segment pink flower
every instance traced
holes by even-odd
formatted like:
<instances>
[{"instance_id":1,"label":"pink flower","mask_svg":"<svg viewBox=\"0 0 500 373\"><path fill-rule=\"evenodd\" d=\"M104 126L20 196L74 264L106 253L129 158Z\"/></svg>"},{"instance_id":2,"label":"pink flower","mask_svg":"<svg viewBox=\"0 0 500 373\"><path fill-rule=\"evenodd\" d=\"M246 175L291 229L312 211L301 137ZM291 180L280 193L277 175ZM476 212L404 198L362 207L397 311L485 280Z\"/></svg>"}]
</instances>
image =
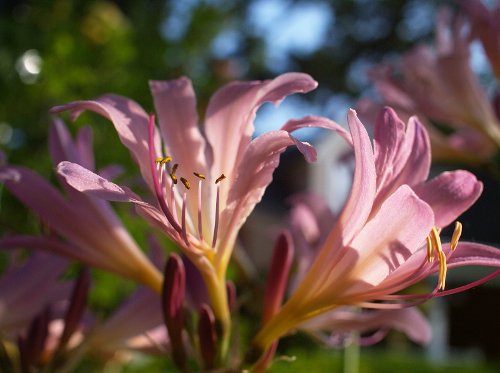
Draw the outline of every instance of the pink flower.
<instances>
[{"instance_id":1,"label":"pink flower","mask_svg":"<svg viewBox=\"0 0 500 373\"><path fill-rule=\"evenodd\" d=\"M53 303L66 299L71 291L69 283L60 283L59 278L66 269L68 264L64 259L44 253L34 253L22 264L12 263L0 277L0 331L3 336L14 335L27 328L36 315L40 314L44 308Z\"/></svg>"},{"instance_id":2,"label":"pink flower","mask_svg":"<svg viewBox=\"0 0 500 373\"><path fill-rule=\"evenodd\" d=\"M430 151L427 134L421 123L413 116L405 126L392 109L386 109L378 118L375 128L373 146L363 126L353 110L348 113L349 133L342 134L353 146L355 158L355 168L351 192L342 211L329 231L312 263L290 298L276 315L267 322L254 339L254 347L262 352L267 350L275 340L288 331L316 317L344 306L354 306L379 309L395 309L408 307L437 295L442 295L459 290L437 292L445 289L446 272L448 268L465 265L500 266L500 252L495 248L473 243L458 243L460 226L456 229L450 244L441 244L438 227L446 227L452 222L476 200L481 192L482 186L473 175L465 171L447 172L427 181L430 162ZM395 295L400 291L436 272L438 276L437 288L429 294L411 296ZM490 276L498 275L499 270Z\"/></svg>"},{"instance_id":3,"label":"pink flower","mask_svg":"<svg viewBox=\"0 0 500 373\"><path fill-rule=\"evenodd\" d=\"M133 202L140 213L174 240L200 271L207 285L216 318L227 324L229 320L225 281L225 274L239 229L263 194L279 161L280 154L290 145L296 145L308 161L314 161L316 153L310 145L297 140L289 133L296 129L309 126L331 127L336 125L326 119L309 117L287 123L281 130L273 131L252 139L254 117L258 108L266 101L278 103L288 95L297 92L309 92L318 84L306 74L288 73L269 81L234 82L217 91L209 102L203 126L199 126L194 93L190 82L187 78L171 81L152 81L150 85L159 121L159 133L155 125L153 116L148 116L135 102L122 97L107 95L92 101L81 101L54 108L53 112L70 110L74 119L84 110L92 110L112 120L122 142L129 150L138 164L143 177L156 199L156 204L149 204L128 189L117 185L74 163L62 162L58 167L58 171L72 187L87 194L109 200Z\"/></svg>"},{"instance_id":4,"label":"pink flower","mask_svg":"<svg viewBox=\"0 0 500 373\"><path fill-rule=\"evenodd\" d=\"M472 34L480 39L494 73L499 80L500 78L500 24L498 20L500 17L500 3L497 1L489 8L483 4L482 0L462 0L459 2L461 8L471 20L472 30Z\"/></svg>"},{"instance_id":5,"label":"pink flower","mask_svg":"<svg viewBox=\"0 0 500 373\"><path fill-rule=\"evenodd\" d=\"M438 14L435 47L420 45L404 54L398 64L383 64L372 70L370 74L385 104L395 107L401 114L416 113L421 117L429 118L428 128L433 146L433 157L449 160L460 160L470 162L481 162L489 159L500 146L500 123L489 99L470 67L470 45L471 37L466 28L465 19L458 17L452 24L451 15L444 9ZM453 134L447 136L429 122L436 121L453 129Z\"/></svg>"},{"instance_id":6,"label":"pink flower","mask_svg":"<svg viewBox=\"0 0 500 373\"><path fill-rule=\"evenodd\" d=\"M161 274L140 249L107 202L78 192L60 178L60 183L66 194L66 198L58 190L36 173L23 167L6 165L0 168L0 181L24 204L32 210L55 232L65 238L67 243L56 237L38 236L8 236L0 239L0 248L25 247L45 250L101 268L147 285L160 292L162 281ZM61 121L54 121L50 131L49 144L54 165L66 159L94 170L93 156L91 146L91 133L89 128L82 128L74 141ZM101 170L104 176L113 174L113 168Z\"/></svg>"},{"instance_id":7,"label":"pink flower","mask_svg":"<svg viewBox=\"0 0 500 373\"><path fill-rule=\"evenodd\" d=\"M324 313L301 324L298 328L307 332L326 346L339 347L352 341L351 336L353 332L362 333L372 332L373 334L361 337L356 342L363 345L378 343L387 333L392 328L402 331L416 343L429 343L431 336L430 326L424 316L416 308L387 310L379 310L367 312L362 312L354 307L341 307L333 311ZM318 251L322 246L331 228L335 223L336 218L328 207L327 203L321 196L310 193L302 193L294 196L291 200L293 205L289 220L291 230L297 253L296 257L297 267L292 283L291 292L295 289L297 285L306 275Z\"/></svg>"}]
</instances>

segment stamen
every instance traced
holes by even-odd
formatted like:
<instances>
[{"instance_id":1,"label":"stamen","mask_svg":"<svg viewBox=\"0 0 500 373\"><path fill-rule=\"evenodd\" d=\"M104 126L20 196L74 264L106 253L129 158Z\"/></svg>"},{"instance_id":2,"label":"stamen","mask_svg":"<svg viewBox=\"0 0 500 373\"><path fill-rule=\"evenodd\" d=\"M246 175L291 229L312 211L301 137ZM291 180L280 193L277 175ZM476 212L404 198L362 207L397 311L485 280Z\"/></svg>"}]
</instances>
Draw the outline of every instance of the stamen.
<instances>
[{"instance_id":1,"label":"stamen","mask_svg":"<svg viewBox=\"0 0 500 373\"><path fill-rule=\"evenodd\" d=\"M217 241L217 237L219 220L219 206L220 190L219 186L217 186L216 203L215 219L214 228L213 238L212 247L213 249L215 246ZM220 177L216 180L219 180L220 182Z\"/></svg>"},{"instance_id":2,"label":"stamen","mask_svg":"<svg viewBox=\"0 0 500 373\"><path fill-rule=\"evenodd\" d=\"M432 249L433 250L432 242L430 236L430 235L426 237L427 249L427 260L430 264L431 263L434 261L433 253Z\"/></svg>"},{"instance_id":3,"label":"stamen","mask_svg":"<svg viewBox=\"0 0 500 373\"><path fill-rule=\"evenodd\" d=\"M439 253L439 266L440 264L438 279L439 285L439 289L444 291L445 287L447 270L446 257L442 249Z\"/></svg>"},{"instance_id":4,"label":"stamen","mask_svg":"<svg viewBox=\"0 0 500 373\"><path fill-rule=\"evenodd\" d=\"M189 190L190 188L190 184L188 180L186 178L182 177L180 179L183 184L184 184L185 188Z\"/></svg>"},{"instance_id":5,"label":"stamen","mask_svg":"<svg viewBox=\"0 0 500 373\"><path fill-rule=\"evenodd\" d=\"M442 251L442 247L440 238L439 233L440 230L436 227L433 227L430 234L430 237L434 251L435 257L437 257L439 260L439 252Z\"/></svg>"},{"instance_id":6,"label":"stamen","mask_svg":"<svg viewBox=\"0 0 500 373\"><path fill-rule=\"evenodd\" d=\"M181 220L182 218L182 230L183 238L187 246L188 245L189 247L189 242L187 237L186 224L186 200L187 194L186 191L183 195L182 215Z\"/></svg>"},{"instance_id":7,"label":"stamen","mask_svg":"<svg viewBox=\"0 0 500 373\"><path fill-rule=\"evenodd\" d=\"M155 119L154 114L150 114L149 120L148 137L149 157L151 173L153 184L158 201L161 209L169 222L176 231L180 231L181 229L172 215L166 204L164 197L162 188L159 183L158 174L155 164L155 150L154 141Z\"/></svg>"},{"instance_id":8,"label":"stamen","mask_svg":"<svg viewBox=\"0 0 500 373\"><path fill-rule=\"evenodd\" d=\"M205 175L202 174L197 172L193 172L193 174L199 178L204 180L205 179L206 179Z\"/></svg>"},{"instance_id":9,"label":"stamen","mask_svg":"<svg viewBox=\"0 0 500 373\"><path fill-rule=\"evenodd\" d=\"M216 179L215 184L217 184L221 181L225 179L227 177L223 174L222 174Z\"/></svg>"},{"instance_id":10,"label":"stamen","mask_svg":"<svg viewBox=\"0 0 500 373\"><path fill-rule=\"evenodd\" d=\"M458 220L455 224L455 228L451 238L450 247L453 252L456 248L462 232L462 225Z\"/></svg>"},{"instance_id":11,"label":"stamen","mask_svg":"<svg viewBox=\"0 0 500 373\"><path fill-rule=\"evenodd\" d=\"M155 159L155 163L162 165L164 165L164 164L172 161L172 157L168 156L164 157L159 157Z\"/></svg>"},{"instance_id":12,"label":"stamen","mask_svg":"<svg viewBox=\"0 0 500 373\"><path fill-rule=\"evenodd\" d=\"M176 170L177 171L179 164L178 163L174 164L174 165L172 169L171 174L175 174Z\"/></svg>"},{"instance_id":13,"label":"stamen","mask_svg":"<svg viewBox=\"0 0 500 373\"><path fill-rule=\"evenodd\" d=\"M431 251L434 250L434 256L438 258L439 263L438 282L438 288L442 291L445 287L447 269L446 256L443 250L439 234L440 233L440 229L436 227L433 227L428 237L431 244ZM430 257L432 260L429 260L431 263L434 258L432 253ZM428 255L429 253L429 247L428 249Z\"/></svg>"},{"instance_id":14,"label":"stamen","mask_svg":"<svg viewBox=\"0 0 500 373\"><path fill-rule=\"evenodd\" d=\"M202 180L200 178L199 182L198 193L198 229L199 237L200 241L203 241L203 231L202 226L203 228L202 221L202 208L201 210L202 202L202 187L201 189L202 184Z\"/></svg>"},{"instance_id":15,"label":"stamen","mask_svg":"<svg viewBox=\"0 0 500 373\"><path fill-rule=\"evenodd\" d=\"M178 167L178 166L177 162L173 167L171 173L170 171L170 176L172 180L173 183L176 184L177 184L178 180L175 174L176 171Z\"/></svg>"}]
</instances>

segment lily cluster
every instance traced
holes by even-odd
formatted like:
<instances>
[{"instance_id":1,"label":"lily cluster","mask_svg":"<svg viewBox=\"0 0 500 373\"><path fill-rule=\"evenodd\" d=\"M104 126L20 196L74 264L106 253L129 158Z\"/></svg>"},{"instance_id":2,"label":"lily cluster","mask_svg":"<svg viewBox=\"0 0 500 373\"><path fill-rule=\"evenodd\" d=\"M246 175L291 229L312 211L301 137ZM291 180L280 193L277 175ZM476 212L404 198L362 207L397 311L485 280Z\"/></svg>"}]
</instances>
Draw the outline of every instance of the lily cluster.
<instances>
[{"instance_id":1,"label":"lily cluster","mask_svg":"<svg viewBox=\"0 0 500 373\"><path fill-rule=\"evenodd\" d=\"M417 114L429 132L433 150L433 157L438 160L477 164L489 163L500 150L500 118L498 84L500 77L500 28L497 23L500 12L500 5L496 2L496 7L489 9L480 1L460 1L461 14L453 15L449 9L443 8L438 14L436 22L435 41L433 46L419 45L404 54L395 62L384 63L372 69L369 74L382 100L382 104L394 107L402 118ZM487 87L480 83L479 75L471 68L471 44L477 41L480 43L490 64L491 71ZM370 112L375 104L369 100L362 100L358 109Z\"/></svg>"},{"instance_id":2,"label":"lily cluster","mask_svg":"<svg viewBox=\"0 0 500 373\"><path fill-rule=\"evenodd\" d=\"M13 195L37 214L48 229L37 235L10 234L0 239L2 250L31 249L34 253L22 267L8 269L0 283L0 333L9 362L17 355L22 371L37 368L70 371L87 353L104 359L129 357L131 351L167 354L180 370L230 368L263 371L271 364L279 339L298 328L329 344L338 346L348 333L376 331L371 337L358 340L365 345L380 340L390 328L400 329L419 344L429 342L430 330L424 316L414 307L429 299L465 290L496 276L499 271L457 289L446 289L447 270L462 265L500 266L500 252L493 247L459 241L462 226L457 222L450 243L441 243L440 232L475 202L482 190L482 184L468 171L445 172L428 181L431 159L428 131L415 116L403 123L391 108L385 108L377 119L372 142L354 110L348 113L349 130L326 118L311 116L288 121L281 129L253 138L253 119L263 102L278 103L292 93L307 93L318 84L307 74L289 73L267 81L233 82L218 90L208 104L203 125L199 125L193 88L188 78L150 83L157 115L146 113L135 101L111 94L92 100L75 102L53 108L52 113L69 112L73 120L87 109L108 118L137 165L149 194L141 197L126 186L115 183L116 165L96 171L92 154L90 129L84 126L73 139L61 119L54 119L48 141L62 193L31 170L3 163L0 169L0 181ZM317 158L313 145L300 141L291 133L305 127L323 128L340 135L352 148L355 160L352 190L341 213L335 217L315 195L296 198L287 232L279 236L269 268L263 303L261 325L248 345L238 346L237 328L231 323L246 300L237 295L245 292L237 277L229 282L227 274L240 228L262 197L286 147L295 146L310 163ZM140 286L139 291L107 319L98 323L86 307L91 278L87 269L75 280L60 278L67 270L67 259L129 279ZM168 238L176 248L164 261L164 252L157 240L151 240L152 256L148 258L113 210L109 201L132 203L136 212L150 224L150 232ZM436 287L427 294L400 295L401 291L436 273ZM23 286L11 286L21 278ZM25 311L13 314L3 309Z\"/></svg>"}]
</instances>

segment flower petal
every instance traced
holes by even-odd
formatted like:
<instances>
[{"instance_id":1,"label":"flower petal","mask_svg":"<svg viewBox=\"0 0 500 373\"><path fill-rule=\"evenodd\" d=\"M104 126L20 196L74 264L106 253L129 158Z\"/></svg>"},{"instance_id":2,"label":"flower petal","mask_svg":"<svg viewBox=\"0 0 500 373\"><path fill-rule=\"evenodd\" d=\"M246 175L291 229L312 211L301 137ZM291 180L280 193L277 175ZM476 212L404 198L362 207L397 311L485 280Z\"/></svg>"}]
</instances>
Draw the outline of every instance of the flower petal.
<instances>
[{"instance_id":1,"label":"flower petal","mask_svg":"<svg viewBox=\"0 0 500 373\"><path fill-rule=\"evenodd\" d=\"M426 344L430 342L432 334L431 328L428 322L420 311L416 308L407 308L403 309L362 312L338 310L320 316L305 323L302 327L309 331L330 331L335 334L340 333L349 333L353 332L364 333L372 331L376 329L383 329L390 328L398 330L406 334L412 341L422 344ZM320 338L328 342L324 338Z\"/></svg>"},{"instance_id":2,"label":"flower petal","mask_svg":"<svg viewBox=\"0 0 500 373\"><path fill-rule=\"evenodd\" d=\"M207 174L207 163L210 164L210 161L207 162L207 156L205 149L206 142L199 129L198 124L198 117L196 109L196 101L191 82L188 78L183 77L177 80L163 81L149 81L150 87L154 100L156 112L158 116L160 131L167 150L167 154L173 157L175 163L179 163L179 170L182 172L184 168L186 173L198 172L203 174Z\"/></svg>"},{"instance_id":3,"label":"flower petal","mask_svg":"<svg viewBox=\"0 0 500 373\"><path fill-rule=\"evenodd\" d=\"M126 187L122 187L105 179L102 177L75 163L64 161L57 166L57 171L60 176L62 176L69 185L80 192L83 192L91 196L111 201L126 202L143 203L139 196L138 196Z\"/></svg>"},{"instance_id":4,"label":"flower petal","mask_svg":"<svg viewBox=\"0 0 500 373\"><path fill-rule=\"evenodd\" d=\"M452 222L475 202L482 192L482 183L476 179L474 175L467 171L459 170L451 172L445 172L431 180L413 187L418 196L429 204L434 211L436 223L437 227L444 227L448 225Z\"/></svg>"},{"instance_id":5,"label":"flower petal","mask_svg":"<svg viewBox=\"0 0 500 373\"><path fill-rule=\"evenodd\" d=\"M449 268L457 267L467 265L476 265L487 266L500 267L500 249L490 246L472 242L459 242L458 246L451 256L447 263Z\"/></svg>"},{"instance_id":6,"label":"flower petal","mask_svg":"<svg viewBox=\"0 0 500 373\"><path fill-rule=\"evenodd\" d=\"M77 101L64 105L55 107L51 109L52 114L70 110L73 121L85 110L93 111L103 116L112 122L119 136L121 141L130 151L134 159L139 165L142 176L149 186L152 187L152 177L149 165L148 128L148 116L140 106L135 102L129 99L115 95L105 95L94 100L84 101ZM155 133L155 149L160 149L160 138L158 133Z\"/></svg>"},{"instance_id":7,"label":"flower petal","mask_svg":"<svg viewBox=\"0 0 500 373\"><path fill-rule=\"evenodd\" d=\"M431 157L429 139L423 126L416 117L410 117L407 127L392 109L386 107L379 115L375 124L374 139L374 147L375 161L377 173L377 196L375 205L379 205L383 200L399 186L405 184L412 186L426 180L430 167Z\"/></svg>"},{"instance_id":8,"label":"flower petal","mask_svg":"<svg viewBox=\"0 0 500 373\"><path fill-rule=\"evenodd\" d=\"M376 190L376 176L375 163L371 143L367 133L363 125L359 120L355 111L351 109L348 114L348 121L353 143L355 158L355 168L351 192L339 219L337 227L342 227L343 231L342 235L345 242L349 242L363 226L371 212Z\"/></svg>"},{"instance_id":9,"label":"flower petal","mask_svg":"<svg viewBox=\"0 0 500 373\"><path fill-rule=\"evenodd\" d=\"M426 238L434 223L434 216L430 207L415 194L410 187L403 185L386 200L377 213L366 225L352 241L351 248L338 267L348 267L348 275L352 280L360 283L347 289L351 295L362 290L367 285L377 285L412 256L424 243ZM340 271L335 275L340 278L344 271Z\"/></svg>"},{"instance_id":10,"label":"flower petal","mask_svg":"<svg viewBox=\"0 0 500 373\"><path fill-rule=\"evenodd\" d=\"M231 83L218 90L210 100L206 113L205 132L214 152L214 164L212 170L212 179L218 177L222 172L229 176L235 174L236 169L243 157L243 153L250 142L254 130L253 121L257 110L263 103L268 101L277 104L283 100L288 95L299 92L307 92L315 88L317 84L309 75L298 73L288 73L271 80L264 81L238 82Z\"/></svg>"},{"instance_id":11,"label":"flower petal","mask_svg":"<svg viewBox=\"0 0 500 373\"><path fill-rule=\"evenodd\" d=\"M305 157L310 159L314 159L316 154L314 148L306 143L302 143L295 139L286 131L279 130L266 133L253 140L248 147L240 164L234 184L230 188L226 207L222 212L220 226L223 230L220 235L221 239L217 245L224 248L229 243L228 247L232 247L232 241L234 240L239 229L253 209L256 204L260 201L265 190L272 180L272 175L279 162L280 155L288 146L300 144L299 150L302 151ZM223 261L228 261L232 250L226 250L218 254Z\"/></svg>"}]
</instances>

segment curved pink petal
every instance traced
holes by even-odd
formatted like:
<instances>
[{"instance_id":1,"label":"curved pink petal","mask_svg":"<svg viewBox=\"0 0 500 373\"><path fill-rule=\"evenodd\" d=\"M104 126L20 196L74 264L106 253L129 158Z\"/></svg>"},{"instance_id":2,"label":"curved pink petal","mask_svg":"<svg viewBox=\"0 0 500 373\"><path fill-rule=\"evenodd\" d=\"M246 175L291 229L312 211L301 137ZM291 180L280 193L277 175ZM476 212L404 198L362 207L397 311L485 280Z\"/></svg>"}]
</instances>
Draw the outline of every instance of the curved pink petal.
<instances>
[{"instance_id":1,"label":"curved pink petal","mask_svg":"<svg viewBox=\"0 0 500 373\"><path fill-rule=\"evenodd\" d=\"M476 179L474 175L467 171L459 170L451 172L445 172L431 180L412 187L418 196L429 204L434 211L436 223L437 227L444 227L448 225L473 204L478 198L482 191L482 183Z\"/></svg>"},{"instance_id":2,"label":"curved pink petal","mask_svg":"<svg viewBox=\"0 0 500 373\"><path fill-rule=\"evenodd\" d=\"M424 127L416 117L411 117L406 126L391 108L386 107L379 115L375 124L374 139L374 150L377 173L377 197L375 205L379 205L391 192L401 185L406 184L412 186L426 180L430 167L431 157L429 139Z\"/></svg>"},{"instance_id":3,"label":"curved pink petal","mask_svg":"<svg viewBox=\"0 0 500 373\"><path fill-rule=\"evenodd\" d=\"M88 110L93 111L103 116L112 122L118 134L121 141L130 151L134 159L139 165L142 176L149 186L152 186L152 177L149 165L148 128L149 118L142 108L135 102L129 99L115 95L105 95L94 100L84 101L77 101L64 105L55 107L51 109L52 114L70 110L72 119L75 120L83 111ZM155 147L159 152L160 148L160 141L159 134L155 132Z\"/></svg>"},{"instance_id":4,"label":"curved pink petal","mask_svg":"<svg viewBox=\"0 0 500 373\"><path fill-rule=\"evenodd\" d=\"M59 257L43 253L35 252L21 265L11 265L0 278L0 329L2 333L11 332L20 332L20 329L28 326L31 321L48 303L64 299L68 296L70 288L64 285L58 283L58 279L68 266L68 261Z\"/></svg>"},{"instance_id":5,"label":"curved pink petal","mask_svg":"<svg viewBox=\"0 0 500 373\"><path fill-rule=\"evenodd\" d=\"M414 193L410 187L403 185L384 202L377 213L365 226L354 239L350 246L351 250L347 253L342 262L342 267L347 267L350 278L360 284L349 287L348 292L354 294L362 290L367 285L376 285L383 281L391 272L395 270L410 258L421 247L434 224L434 216L431 208ZM339 270L338 276L342 276Z\"/></svg>"},{"instance_id":6,"label":"curved pink petal","mask_svg":"<svg viewBox=\"0 0 500 373\"><path fill-rule=\"evenodd\" d=\"M235 169L242 159L244 151L249 144L254 130L253 122L257 109L265 102L279 103L288 95L299 92L305 93L315 88L317 84L310 76L300 73L286 73L272 80L247 82L236 82L228 84L216 92L212 97L207 108L205 126L205 133L212 147L214 155L214 162L212 170L212 178L214 179L222 173L229 175L235 174Z\"/></svg>"},{"instance_id":7,"label":"curved pink petal","mask_svg":"<svg viewBox=\"0 0 500 373\"><path fill-rule=\"evenodd\" d=\"M256 204L260 201L266 188L272 180L272 175L279 162L280 154L285 151L288 146L293 145L298 145L299 150L303 153L306 159L310 160L314 160L316 155L314 148L306 143L302 143L292 137L288 132L280 130L266 133L253 140L248 147L238 170L237 176L229 191L226 209L222 212L220 226L222 230L220 237L222 242L227 243L234 239L239 229L253 209ZM222 251L220 255L227 260L229 251Z\"/></svg>"},{"instance_id":8,"label":"curved pink petal","mask_svg":"<svg viewBox=\"0 0 500 373\"><path fill-rule=\"evenodd\" d=\"M53 227L64 231L76 228L78 224L73 213L70 205L54 187L37 174L30 170L21 167L7 166L0 169L0 179L11 193L24 204L41 217L41 219Z\"/></svg>"},{"instance_id":9,"label":"curved pink petal","mask_svg":"<svg viewBox=\"0 0 500 373\"><path fill-rule=\"evenodd\" d=\"M167 150L167 154L173 158L174 162L179 164L179 171L188 173L197 172L204 174L208 173L207 164L211 163L207 156L205 148L206 142L200 131L198 124L198 117L196 109L196 100L191 82L188 78L184 77L176 80L164 81L151 81L149 82L154 101L156 112L158 116L159 126L164 144Z\"/></svg>"},{"instance_id":10,"label":"curved pink petal","mask_svg":"<svg viewBox=\"0 0 500 373\"><path fill-rule=\"evenodd\" d=\"M71 259L85 263L91 266L95 266L114 271L113 270L114 266L112 264L102 253L96 250L92 251L86 250L85 247L79 248L54 238L41 236L13 236L9 237L0 238L0 249L7 249L28 248L34 250L42 250L62 257ZM101 263L105 263L104 267Z\"/></svg>"},{"instance_id":11,"label":"curved pink petal","mask_svg":"<svg viewBox=\"0 0 500 373\"><path fill-rule=\"evenodd\" d=\"M342 228L342 236L345 242L349 242L363 226L370 214L375 197L376 185L376 174L375 163L371 143L367 133L363 125L359 120L355 111L351 109L348 114L348 121L353 143L355 158L355 167L352 186L350 194L336 226Z\"/></svg>"},{"instance_id":12,"label":"curved pink petal","mask_svg":"<svg viewBox=\"0 0 500 373\"><path fill-rule=\"evenodd\" d=\"M331 312L306 322L302 327L309 331L330 331L335 334L338 333L349 333L353 332L364 333L380 329L392 328L405 333L412 341L422 344L426 344L430 342L432 335L432 331L428 322L422 313L416 308L405 308L407 309L388 310L361 312L340 310ZM322 338L326 343L328 340Z\"/></svg>"},{"instance_id":13,"label":"curved pink petal","mask_svg":"<svg viewBox=\"0 0 500 373\"><path fill-rule=\"evenodd\" d=\"M500 267L500 249L490 246L472 242L459 242L458 246L451 256L447 263L448 263L448 268L452 268L467 265L476 265L485 266Z\"/></svg>"},{"instance_id":14,"label":"curved pink petal","mask_svg":"<svg viewBox=\"0 0 500 373\"><path fill-rule=\"evenodd\" d=\"M58 174L63 177L66 182L77 191L82 192L89 196L110 201L121 202L129 202L135 204L137 211L159 229L165 230L171 235L173 239L178 239L178 235L174 229L169 225L167 225L167 221L163 213L153 206L148 203L141 200L142 199L126 187L122 187L92 172L77 164L69 162L61 162L57 168Z\"/></svg>"},{"instance_id":15,"label":"curved pink petal","mask_svg":"<svg viewBox=\"0 0 500 373\"><path fill-rule=\"evenodd\" d=\"M117 184L113 183L89 170L75 163L64 161L57 166L57 172L68 184L79 192L83 192L91 196L111 201L126 202L143 203L139 196L138 196L126 187L121 187Z\"/></svg>"},{"instance_id":16,"label":"curved pink petal","mask_svg":"<svg viewBox=\"0 0 500 373\"><path fill-rule=\"evenodd\" d=\"M310 273L315 273L315 276L306 276L296 292L309 291L312 287L319 288L326 284L329 276L336 276L336 265L348 248L345 247L358 233L364 226L371 212L376 192L376 175L374 157L370 139L364 127L357 117L355 110L350 110L348 114L348 121L351 133L355 159L355 167L351 192L335 226L331 230L310 268Z\"/></svg>"},{"instance_id":17,"label":"curved pink petal","mask_svg":"<svg viewBox=\"0 0 500 373\"><path fill-rule=\"evenodd\" d=\"M350 133L343 127L337 123L329 119L324 117L314 116L310 115L299 119L291 119L280 129L290 132L303 128L320 128L335 131L345 140L352 146L352 137Z\"/></svg>"}]
</instances>

